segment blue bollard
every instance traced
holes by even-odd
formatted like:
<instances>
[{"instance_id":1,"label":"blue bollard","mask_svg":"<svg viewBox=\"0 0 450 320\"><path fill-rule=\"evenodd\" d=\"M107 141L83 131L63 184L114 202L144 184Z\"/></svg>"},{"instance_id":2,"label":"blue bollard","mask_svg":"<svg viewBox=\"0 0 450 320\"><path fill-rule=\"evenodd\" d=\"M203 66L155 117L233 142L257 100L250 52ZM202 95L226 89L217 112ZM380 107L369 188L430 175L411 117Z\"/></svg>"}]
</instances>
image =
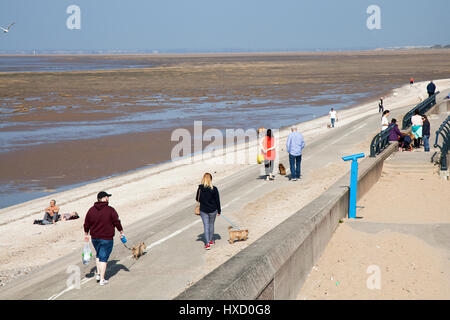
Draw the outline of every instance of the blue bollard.
<instances>
[{"instance_id":1,"label":"blue bollard","mask_svg":"<svg viewBox=\"0 0 450 320\"><path fill-rule=\"evenodd\" d=\"M356 207L357 191L358 169L358 163L357 159L366 157L364 153L359 153L361 154L350 155L352 156L343 157L341 158L345 161L352 161L351 168L350 194L349 207L349 213L348 215L349 219L356 219Z\"/></svg>"}]
</instances>

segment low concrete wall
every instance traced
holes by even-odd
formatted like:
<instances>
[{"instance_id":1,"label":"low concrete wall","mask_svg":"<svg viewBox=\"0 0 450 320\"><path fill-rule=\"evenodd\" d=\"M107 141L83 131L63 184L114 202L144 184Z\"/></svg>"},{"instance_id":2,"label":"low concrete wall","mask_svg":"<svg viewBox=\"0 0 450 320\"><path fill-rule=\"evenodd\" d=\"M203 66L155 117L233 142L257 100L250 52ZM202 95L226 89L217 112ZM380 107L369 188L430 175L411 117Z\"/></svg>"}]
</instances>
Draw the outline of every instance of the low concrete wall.
<instances>
[{"instance_id":1,"label":"low concrete wall","mask_svg":"<svg viewBox=\"0 0 450 320\"><path fill-rule=\"evenodd\" d=\"M450 99L448 100L444 100L437 103L428 113L431 114L446 114L449 110L450 112Z\"/></svg>"},{"instance_id":2,"label":"low concrete wall","mask_svg":"<svg viewBox=\"0 0 450 320\"><path fill-rule=\"evenodd\" d=\"M220 266L175 298L184 300L227 299L233 300L250 299L295 299L312 267L317 262L339 224L339 220L347 216L348 212L350 173L348 173L326 191L319 197L297 212L242 251ZM394 143L376 158L366 158L360 161L358 176L358 199L364 195L378 180L381 174L384 160L391 154L398 149L398 144Z\"/></svg>"}]
</instances>

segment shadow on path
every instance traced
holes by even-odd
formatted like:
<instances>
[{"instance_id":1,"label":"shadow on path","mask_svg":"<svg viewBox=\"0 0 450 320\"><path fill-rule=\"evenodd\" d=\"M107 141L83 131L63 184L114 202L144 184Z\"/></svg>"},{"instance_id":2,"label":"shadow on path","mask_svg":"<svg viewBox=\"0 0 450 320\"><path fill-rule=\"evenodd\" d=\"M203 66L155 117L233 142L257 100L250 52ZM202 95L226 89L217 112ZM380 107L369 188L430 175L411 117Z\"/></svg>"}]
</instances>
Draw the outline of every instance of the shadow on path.
<instances>
[{"instance_id":1,"label":"shadow on path","mask_svg":"<svg viewBox=\"0 0 450 320\"><path fill-rule=\"evenodd\" d=\"M127 272L131 271L128 268L123 265L118 263L119 260L112 260L107 263L107 267L105 275L105 278L108 279L114 277L121 269ZM95 266L93 267L92 267L89 273L84 276L87 278L93 278L95 275L96 270L96 266Z\"/></svg>"}]
</instances>

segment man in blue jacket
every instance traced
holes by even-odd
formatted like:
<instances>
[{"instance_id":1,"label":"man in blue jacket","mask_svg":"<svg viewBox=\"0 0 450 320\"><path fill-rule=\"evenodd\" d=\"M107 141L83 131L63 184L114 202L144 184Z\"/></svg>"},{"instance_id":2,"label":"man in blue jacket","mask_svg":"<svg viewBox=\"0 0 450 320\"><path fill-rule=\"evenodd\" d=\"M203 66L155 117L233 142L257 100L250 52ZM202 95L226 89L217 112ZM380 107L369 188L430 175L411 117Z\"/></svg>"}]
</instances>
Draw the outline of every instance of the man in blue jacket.
<instances>
[{"instance_id":1,"label":"man in blue jacket","mask_svg":"<svg viewBox=\"0 0 450 320\"><path fill-rule=\"evenodd\" d=\"M302 134L298 132L296 127L291 127L291 133L288 137L286 144L287 152L289 153L289 157L291 176L291 180L296 181L300 178L300 170L302 154L302 151L305 146L304 138Z\"/></svg>"}]
</instances>

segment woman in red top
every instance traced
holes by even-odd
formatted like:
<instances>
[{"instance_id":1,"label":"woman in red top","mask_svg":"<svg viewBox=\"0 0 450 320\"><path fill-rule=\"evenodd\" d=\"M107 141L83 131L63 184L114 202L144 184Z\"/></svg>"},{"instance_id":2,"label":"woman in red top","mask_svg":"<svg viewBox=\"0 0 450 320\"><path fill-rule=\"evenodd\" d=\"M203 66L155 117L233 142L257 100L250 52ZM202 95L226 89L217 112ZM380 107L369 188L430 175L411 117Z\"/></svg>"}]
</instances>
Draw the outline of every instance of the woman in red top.
<instances>
[{"instance_id":1,"label":"woman in red top","mask_svg":"<svg viewBox=\"0 0 450 320\"><path fill-rule=\"evenodd\" d=\"M266 175L267 175L266 180L272 179L272 180L276 178L273 174L274 166L274 162L276 155L276 146L275 137L273 137L271 129L268 129L267 132L266 136L262 139L261 144L261 149L264 156L265 171Z\"/></svg>"}]
</instances>

